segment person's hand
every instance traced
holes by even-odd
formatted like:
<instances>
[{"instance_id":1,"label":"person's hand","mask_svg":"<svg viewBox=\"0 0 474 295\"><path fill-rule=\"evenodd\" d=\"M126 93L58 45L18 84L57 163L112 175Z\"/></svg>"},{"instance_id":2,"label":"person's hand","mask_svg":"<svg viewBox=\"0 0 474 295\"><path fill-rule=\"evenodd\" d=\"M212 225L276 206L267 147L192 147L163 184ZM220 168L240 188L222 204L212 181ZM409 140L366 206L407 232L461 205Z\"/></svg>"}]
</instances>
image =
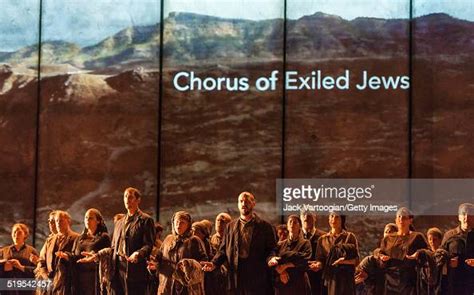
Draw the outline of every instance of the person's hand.
<instances>
[{"instance_id":1,"label":"person's hand","mask_svg":"<svg viewBox=\"0 0 474 295\"><path fill-rule=\"evenodd\" d=\"M30 254L29 259L29 260L31 263L36 265L39 261L39 256L38 256L34 254Z\"/></svg>"},{"instance_id":2,"label":"person's hand","mask_svg":"<svg viewBox=\"0 0 474 295\"><path fill-rule=\"evenodd\" d=\"M58 257L66 260L69 260L69 256L64 252L62 251L58 251L54 254Z\"/></svg>"},{"instance_id":3,"label":"person's hand","mask_svg":"<svg viewBox=\"0 0 474 295\"><path fill-rule=\"evenodd\" d=\"M342 263L345 259L346 258L342 257L333 262L332 266L336 266Z\"/></svg>"},{"instance_id":4,"label":"person's hand","mask_svg":"<svg viewBox=\"0 0 474 295\"><path fill-rule=\"evenodd\" d=\"M314 261L309 263L309 267L311 271L316 272L322 269L322 263L318 261Z\"/></svg>"},{"instance_id":5,"label":"person's hand","mask_svg":"<svg viewBox=\"0 0 474 295\"><path fill-rule=\"evenodd\" d=\"M473 267L474 267L474 259L472 258L470 259L466 259L465 262L468 266Z\"/></svg>"},{"instance_id":6,"label":"person's hand","mask_svg":"<svg viewBox=\"0 0 474 295\"><path fill-rule=\"evenodd\" d=\"M387 262L390 258L391 257L383 254L379 254L379 258L378 256L379 260L381 260L383 262Z\"/></svg>"},{"instance_id":7,"label":"person's hand","mask_svg":"<svg viewBox=\"0 0 474 295\"><path fill-rule=\"evenodd\" d=\"M136 263L138 262L139 254L138 252L135 252L127 258L127 261L131 263Z\"/></svg>"},{"instance_id":8,"label":"person's hand","mask_svg":"<svg viewBox=\"0 0 474 295\"><path fill-rule=\"evenodd\" d=\"M365 281L368 277L368 276L367 272L366 272L362 270L362 271L359 272L355 277L355 284L359 284Z\"/></svg>"},{"instance_id":9,"label":"person's hand","mask_svg":"<svg viewBox=\"0 0 474 295\"><path fill-rule=\"evenodd\" d=\"M277 265L275 269L279 275L280 274L283 273L287 269L287 265L285 264L281 265Z\"/></svg>"},{"instance_id":10,"label":"person's hand","mask_svg":"<svg viewBox=\"0 0 474 295\"><path fill-rule=\"evenodd\" d=\"M271 258L268 262L268 266L271 267L278 265L280 258L281 257L277 257L275 256Z\"/></svg>"},{"instance_id":11,"label":"person's hand","mask_svg":"<svg viewBox=\"0 0 474 295\"><path fill-rule=\"evenodd\" d=\"M151 271L156 271L157 269L157 263L152 261L148 261L147 264L147 269Z\"/></svg>"},{"instance_id":12,"label":"person's hand","mask_svg":"<svg viewBox=\"0 0 474 295\"><path fill-rule=\"evenodd\" d=\"M457 256L450 259L450 267L452 268L456 268L458 267L459 261L458 257Z\"/></svg>"},{"instance_id":13,"label":"person's hand","mask_svg":"<svg viewBox=\"0 0 474 295\"><path fill-rule=\"evenodd\" d=\"M210 262L203 262L205 261L199 263L202 265L202 270L206 272L210 272L214 271L214 270L216 267L214 263Z\"/></svg>"},{"instance_id":14,"label":"person's hand","mask_svg":"<svg viewBox=\"0 0 474 295\"><path fill-rule=\"evenodd\" d=\"M20 260L14 259L10 259L9 261L12 265L13 268L16 268L22 271L24 271L25 268L24 267L19 261Z\"/></svg>"},{"instance_id":15,"label":"person's hand","mask_svg":"<svg viewBox=\"0 0 474 295\"><path fill-rule=\"evenodd\" d=\"M4 271L7 272L12 271L13 269L13 265L11 261L9 260L7 260L4 264Z\"/></svg>"},{"instance_id":16,"label":"person's hand","mask_svg":"<svg viewBox=\"0 0 474 295\"><path fill-rule=\"evenodd\" d=\"M289 276L287 272L286 271L280 274L280 280L283 284L287 284L289 280Z\"/></svg>"},{"instance_id":17,"label":"person's hand","mask_svg":"<svg viewBox=\"0 0 474 295\"><path fill-rule=\"evenodd\" d=\"M418 259L419 253L418 251L413 254L411 255L406 255L406 258L410 260L414 260Z\"/></svg>"},{"instance_id":18,"label":"person's hand","mask_svg":"<svg viewBox=\"0 0 474 295\"><path fill-rule=\"evenodd\" d=\"M84 257L78 260L77 263L91 263L95 261L98 255L93 252L88 252L84 251L80 253L82 254L80 255L84 256Z\"/></svg>"}]
</instances>

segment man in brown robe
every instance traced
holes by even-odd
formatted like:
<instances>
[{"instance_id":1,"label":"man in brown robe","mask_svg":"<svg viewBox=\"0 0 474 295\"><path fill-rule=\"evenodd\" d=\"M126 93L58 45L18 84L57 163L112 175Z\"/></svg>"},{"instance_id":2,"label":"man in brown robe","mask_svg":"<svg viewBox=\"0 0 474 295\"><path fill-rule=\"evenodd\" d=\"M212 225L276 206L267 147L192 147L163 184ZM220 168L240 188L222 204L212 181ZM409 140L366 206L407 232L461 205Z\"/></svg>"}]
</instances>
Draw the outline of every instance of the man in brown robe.
<instances>
[{"instance_id":1,"label":"man in brown robe","mask_svg":"<svg viewBox=\"0 0 474 295\"><path fill-rule=\"evenodd\" d=\"M37 267L34 272L36 280L44 280L44 281L48 279L48 274L52 272L52 255L52 247L54 247L53 241L54 237L57 233L55 222L55 217L56 211L51 211L48 216L48 225L50 232L49 236L47 237L43 246L40 251L39 260L37 264ZM46 293L45 289L38 288L36 294L41 295Z\"/></svg>"},{"instance_id":2,"label":"man in brown robe","mask_svg":"<svg viewBox=\"0 0 474 295\"><path fill-rule=\"evenodd\" d=\"M225 294L227 291L227 284L228 266L225 262L224 264L214 270L213 272L207 273L210 283L208 284L212 285L212 290L206 290L206 295L216 295ZM228 213L223 212L218 214L215 220L215 234L211 236L210 242L212 250L212 253L217 253L224 235L225 229L232 219ZM212 255L208 258L212 259Z\"/></svg>"},{"instance_id":3,"label":"man in brown robe","mask_svg":"<svg viewBox=\"0 0 474 295\"><path fill-rule=\"evenodd\" d=\"M206 262L202 264L205 271L212 271L227 261L229 265L229 271L228 290L233 294L273 294L270 270L267 265L268 260L275 256L276 244L276 235L273 226L267 222L259 218L253 211L256 204L253 194L246 192L242 192L238 198L238 206L241 217L230 222L225 233L219 250L211 262Z\"/></svg>"},{"instance_id":4,"label":"man in brown robe","mask_svg":"<svg viewBox=\"0 0 474 295\"><path fill-rule=\"evenodd\" d=\"M113 294L145 294L148 287L148 278L147 263L155 242L155 238L156 234L153 219L147 214L141 211L139 207L141 200L141 194L139 190L135 188L130 187L124 190L123 199L127 214L115 223L111 247L113 250L112 258L114 267L114 278L112 284L112 288ZM105 248L103 251L109 251Z\"/></svg>"},{"instance_id":5,"label":"man in brown robe","mask_svg":"<svg viewBox=\"0 0 474 295\"><path fill-rule=\"evenodd\" d=\"M468 249L472 246L473 241L468 237L473 237L474 219L474 205L470 203L464 203L459 206L458 213L459 226L446 232L443 238L441 248L447 251L450 259L447 271L447 284L448 294L457 294L455 295L467 294L471 295L474 294L473 278L474 274L474 267L469 266L466 261L469 257Z\"/></svg>"},{"instance_id":6,"label":"man in brown robe","mask_svg":"<svg viewBox=\"0 0 474 295\"><path fill-rule=\"evenodd\" d=\"M46 241L45 245L41 251L39 264L36 273L38 277L52 279L52 284L45 294L71 294L71 267L65 252L71 252L74 244L75 240L79 235L71 229L71 217L67 212L58 210L54 214L54 218L57 234L53 235L51 239Z\"/></svg>"}]
</instances>

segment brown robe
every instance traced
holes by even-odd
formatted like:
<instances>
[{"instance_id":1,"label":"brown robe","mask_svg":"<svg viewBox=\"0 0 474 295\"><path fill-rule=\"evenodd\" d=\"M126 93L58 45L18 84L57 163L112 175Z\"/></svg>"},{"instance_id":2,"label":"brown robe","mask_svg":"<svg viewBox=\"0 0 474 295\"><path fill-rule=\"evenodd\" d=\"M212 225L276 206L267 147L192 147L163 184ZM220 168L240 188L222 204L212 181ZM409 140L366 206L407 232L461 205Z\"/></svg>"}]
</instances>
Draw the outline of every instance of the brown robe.
<instances>
[{"instance_id":1,"label":"brown robe","mask_svg":"<svg viewBox=\"0 0 474 295\"><path fill-rule=\"evenodd\" d=\"M16 259L25 267L24 271L14 268L10 271L6 272L3 271L3 263L0 263L0 270L1 278L34 278L34 270L35 266L29 259L31 254L38 256L37 250L31 246L24 244L18 252L14 245L8 246L0 249L0 260ZM0 292L0 294L4 295L25 294L34 294L34 291L7 291L5 290Z\"/></svg>"},{"instance_id":2,"label":"brown robe","mask_svg":"<svg viewBox=\"0 0 474 295\"><path fill-rule=\"evenodd\" d=\"M286 294L290 295L297 294L307 295L311 294L311 289L308 277L306 273L308 262L312 255L311 245L309 241L301 237L296 240L292 241L289 238L277 244L277 256L280 257L279 264L293 263L295 267L286 269L289 276L289 281L285 284L279 280L279 274L275 272L276 276L276 287L275 294Z\"/></svg>"},{"instance_id":3,"label":"brown robe","mask_svg":"<svg viewBox=\"0 0 474 295\"><path fill-rule=\"evenodd\" d=\"M358 241L353 233L344 230L337 237L330 233L328 233L320 237L318 241L316 258L323 264L323 281L328 295L351 295L355 294L355 283L354 279L355 269L355 265L344 265L332 266L331 264L339 257L345 257L347 260L359 258Z\"/></svg>"},{"instance_id":4,"label":"brown robe","mask_svg":"<svg viewBox=\"0 0 474 295\"><path fill-rule=\"evenodd\" d=\"M38 267L35 271L37 278L44 279L52 279L52 284L48 290L39 290L39 294L49 294L62 295L71 294L71 280L72 282L71 273L71 262L61 258L56 257L55 253L58 251L71 252L75 241L79 234L70 230L68 235L60 238L60 235L50 235L46 241L40 254L40 260L38 264Z\"/></svg>"},{"instance_id":5,"label":"brown robe","mask_svg":"<svg viewBox=\"0 0 474 295\"><path fill-rule=\"evenodd\" d=\"M81 252L92 252L96 253L102 249L110 247L110 237L105 231L92 237L90 237L84 233L77 238L74 244L72 253L68 253L70 256L70 260L74 273L73 272L72 288L73 294L90 295L100 294L102 287L99 275L99 266L96 262L86 263L76 263L79 259L83 258Z\"/></svg>"},{"instance_id":6,"label":"brown robe","mask_svg":"<svg viewBox=\"0 0 474 295\"><path fill-rule=\"evenodd\" d=\"M193 259L199 262L208 260L208 259L203 242L197 237L191 235L190 228L182 235L177 235L174 226L174 222L171 222L172 226L172 233L165 238L156 257L156 261L158 262L159 282L158 294L165 294L169 295L180 294L186 294L192 290L188 288L190 286L183 285L177 278L175 274L177 269L176 267L178 262L183 259ZM204 276L202 276L202 284L204 284ZM174 221L174 214L171 220ZM194 290L195 285L192 289Z\"/></svg>"},{"instance_id":7,"label":"brown robe","mask_svg":"<svg viewBox=\"0 0 474 295\"><path fill-rule=\"evenodd\" d=\"M382 240L380 247L380 254L388 255L390 258L383 266L385 270L385 279L384 294L401 294L405 295L416 294L417 278L417 269L416 271L417 262L406 258L407 255L412 255L417 251L423 249L428 249L428 244L422 233L418 232L411 232L407 235L401 236L395 233L387 236Z\"/></svg>"},{"instance_id":8,"label":"brown robe","mask_svg":"<svg viewBox=\"0 0 474 295\"><path fill-rule=\"evenodd\" d=\"M206 288L206 295L219 295L227 293L228 271L228 265L226 261L224 264L217 268L213 271L205 274L207 279L209 280L209 284L210 288ZM218 250L222 241L222 237L219 237L217 233L211 236L210 243L212 250L213 255L209 257L211 259Z\"/></svg>"},{"instance_id":9,"label":"brown robe","mask_svg":"<svg viewBox=\"0 0 474 295\"><path fill-rule=\"evenodd\" d=\"M322 272L320 271L314 272L308 268L307 272L310 283L311 289L311 295L318 295L322 294L322 289L323 285L321 276ZM314 232L309 232L304 234L304 238L310 241L312 250L312 254L311 261L316 261L316 253L317 243L319 238L323 235L327 233L323 231L315 228Z\"/></svg>"},{"instance_id":10,"label":"brown robe","mask_svg":"<svg viewBox=\"0 0 474 295\"><path fill-rule=\"evenodd\" d=\"M465 263L465 259L470 258L474 258L474 231L468 232L461 230L460 226L457 227L446 232L443 238L441 248L448 252L448 259L458 257L458 266L455 268L450 267L450 263L448 262L448 270L446 284L447 282L447 294L452 295L452 294L459 295L469 294L470 295L474 294L474 267L470 267Z\"/></svg>"},{"instance_id":11,"label":"brown robe","mask_svg":"<svg viewBox=\"0 0 474 295\"><path fill-rule=\"evenodd\" d=\"M276 246L276 235L273 226L267 222L261 219L254 213L254 223L251 240L248 251L248 257L244 259L239 256L242 249L240 225L241 223L239 218L232 220L226 228L220 248L212 260L213 263L218 267L227 262L229 270L227 290L233 293L241 291L253 294L266 294L273 293L271 278L271 271L267 265L268 260L275 256Z\"/></svg>"}]
</instances>

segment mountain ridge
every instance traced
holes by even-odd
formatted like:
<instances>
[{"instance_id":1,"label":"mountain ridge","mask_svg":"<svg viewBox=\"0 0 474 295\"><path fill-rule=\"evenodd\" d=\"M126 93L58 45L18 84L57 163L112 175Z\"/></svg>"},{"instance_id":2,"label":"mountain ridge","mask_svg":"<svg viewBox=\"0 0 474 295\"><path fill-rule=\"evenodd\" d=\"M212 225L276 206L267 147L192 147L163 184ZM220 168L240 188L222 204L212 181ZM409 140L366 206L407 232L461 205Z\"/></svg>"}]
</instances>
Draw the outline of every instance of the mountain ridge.
<instances>
[{"instance_id":1,"label":"mountain ridge","mask_svg":"<svg viewBox=\"0 0 474 295\"><path fill-rule=\"evenodd\" d=\"M280 59L283 53L283 19L273 19L257 21L240 19L230 19L185 12L171 12L165 20L163 55L169 64L192 64L198 62L240 60L244 61ZM407 55L409 22L405 19L386 19L367 17L359 17L352 20L346 20L339 16L318 12L293 20L287 20L287 53L289 59L296 60L347 57L382 56L387 54L400 56ZM82 47L74 43L63 41L46 41L42 43L42 64L70 64L75 67L91 70L123 65L150 64L150 61L158 61L160 53L160 23L152 25L128 27L106 38L94 45ZM413 24L415 46L419 43L417 54L454 54L474 49L474 43L468 41L474 39L474 22L458 19L443 13L436 13L415 18ZM38 62L37 45L30 45L11 53L0 52L0 63L24 63L32 65Z\"/></svg>"}]
</instances>

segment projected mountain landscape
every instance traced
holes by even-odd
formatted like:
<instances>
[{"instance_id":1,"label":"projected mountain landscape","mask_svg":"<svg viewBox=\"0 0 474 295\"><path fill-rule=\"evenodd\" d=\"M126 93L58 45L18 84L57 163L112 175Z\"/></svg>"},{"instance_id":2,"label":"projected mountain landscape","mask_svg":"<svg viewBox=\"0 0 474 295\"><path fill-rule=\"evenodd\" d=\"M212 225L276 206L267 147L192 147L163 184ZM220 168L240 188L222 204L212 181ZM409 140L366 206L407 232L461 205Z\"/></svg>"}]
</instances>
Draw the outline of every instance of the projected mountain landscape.
<instances>
[{"instance_id":1,"label":"projected mountain landscape","mask_svg":"<svg viewBox=\"0 0 474 295\"><path fill-rule=\"evenodd\" d=\"M164 58L175 64L195 64L205 62L236 62L240 57L256 61L269 60L281 60L282 56L283 28L281 19L254 21L221 18L188 13L171 13L164 23ZM326 58L352 58L372 56L407 56L408 21L403 19L382 19L362 17L349 21L337 16L319 12L296 20L288 20L287 37L288 57L303 60L316 60ZM47 41L42 43L42 64L68 64L75 68L91 70L113 67L133 67L139 65L154 67L151 62L159 58L160 24L150 26L139 26L127 28L94 45L81 48L78 44L61 41ZM416 53L417 55L440 54L468 55L469 50L474 48L472 41L474 33L472 22L457 19L445 14L433 14L415 19L414 43L422 45ZM16 63L37 66L38 46L29 46L13 52L0 52L0 62L12 64Z\"/></svg>"},{"instance_id":2,"label":"projected mountain landscape","mask_svg":"<svg viewBox=\"0 0 474 295\"><path fill-rule=\"evenodd\" d=\"M156 187L161 186L160 218L165 224L175 203L188 208L196 218L210 218L224 208L235 209L235 196L243 189L254 190L261 204L273 204L275 196L275 179L281 177L282 137L282 90L262 93L252 89L246 93L177 92L170 82L177 71L192 70L201 76L262 76L283 68L283 49L286 45L287 67L306 74L318 68L335 75L348 68L355 74L367 70L383 75L407 75L409 71L409 22L405 19L358 18L349 21L337 16L318 13L287 22L287 43L283 44L283 19L255 21L221 18L188 13L172 13L164 20L163 57L163 89L162 117L158 119L160 25L128 27L94 45L84 47L60 40L42 42L40 82L38 89L38 46L32 45L10 52L0 52L0 101L1 167L10 172L12 181L1 182L1 190L20 196L30 195L31 184L21 180L34 178L33 160L35 148L36 118L36 92L40 90L39 166L38 193L41 197L38 206L39 220L45 220L48 209L57 205L70 211L77 222L81 222L83 211L92 205L104 209L107 219L123 209L120 193L124 183L141 187L147 195L156 197ZM332 177L402 178L408 176L408 92L399 89L387 91L301 91L288 93L285 123L285 177L317 178ZM473 143L474 109L471 102L473 82L474 23L442 14L432 14L414 19L412 28L413 162L413 177L474 177ZM11 220L18 218L14 203L7 199L3 204L6 209L1 217L1 236L7 238ZM158 182L158 122L161 118L162 179ZM269 220L277 221L277 214L270 206L258 205ZM146 211L153 211L157 200L150 198L143 204ZM367 236L374 238L379 236L380 227L368 229ZM369 221L361 220L356 226L361 230L368 227ZM46 228L45 223L40 225L40 238Z\"/></svg>"}]
</instances>

